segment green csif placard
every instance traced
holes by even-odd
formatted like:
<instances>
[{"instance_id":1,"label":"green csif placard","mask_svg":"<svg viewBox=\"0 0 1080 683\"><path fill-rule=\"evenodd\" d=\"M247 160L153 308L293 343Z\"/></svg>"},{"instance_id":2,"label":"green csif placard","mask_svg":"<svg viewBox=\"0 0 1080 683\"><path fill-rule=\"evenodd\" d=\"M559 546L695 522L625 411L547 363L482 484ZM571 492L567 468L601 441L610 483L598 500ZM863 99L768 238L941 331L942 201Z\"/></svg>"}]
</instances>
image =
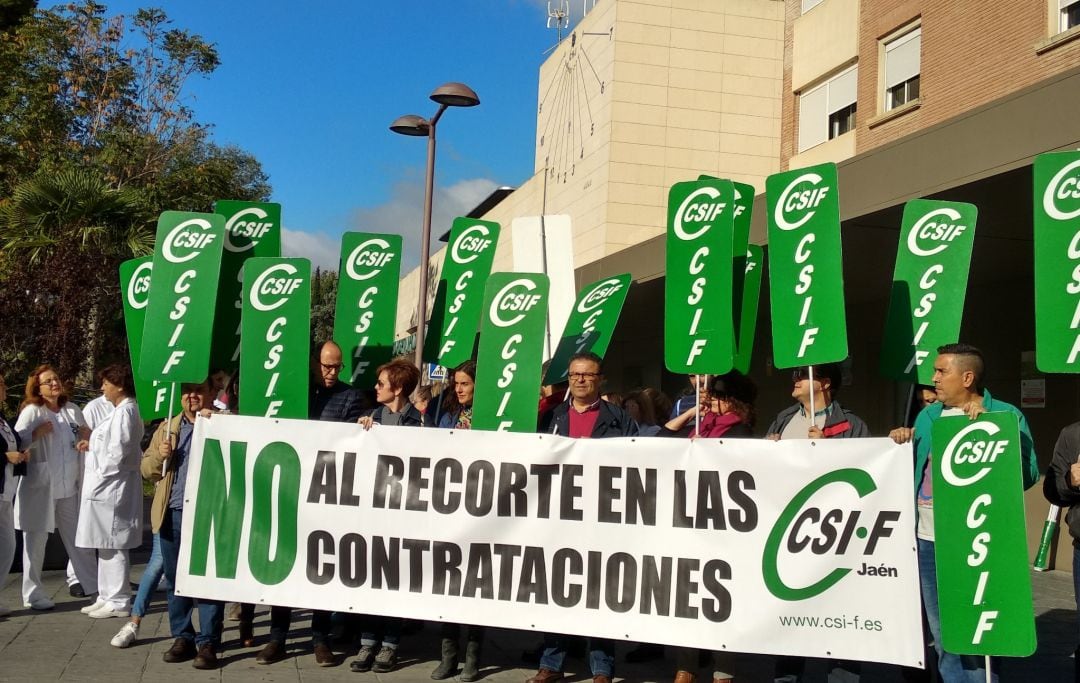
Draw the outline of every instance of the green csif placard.
<instances>
[{"instance_id":1,"label":"green csif placard","mask_svg":"<svg viewBox=\"0 0 1080 683\"><path fill-rule=\"evenodd\" d=\"M784 368L840 361L848 356L843 282L841 238L836 166L832 162L769 176L766 182L770 294L773 340L773 360L776 367Z\"/></svg>"},{"instance_id":2,"label":"green csif placard","mask_svg":"<svg viewBox=\"0 0 1080 683\"><path fill-rule=\"evenodd\" d=\"M239 366L242 269L245 259L253 257L281 257L281 205L276 203L263 203L232 200L220 200L214 203L214 212L226 217L220 283L217 295L211 354L211 369L236 370Z\"/></svg>"},{"instance_id":3,"label":"green csif placard","mask_svg":"<svg viewBox=\"0 0 1080 683\"><path fill-rule=\"evenodd\" d=\"M548 303L549 281L544 274L495 273L488 277L484 294L472 425L474 429L521 432L535 432L537 420L537 398L539 394L544 337Z\"/></svg>"},{"instance_id":4,"label":"green csif placard","mask_svg":"<svg viewBox=\"0 0 1080 683\"><path fill-rule=\"evenodd\" d=\"M579 293L543 380L544 385L557 384L567 381L569 359L576 353L591 352L603 358L609 345L628 293L631 282L631 275L627 273L594 282L584 287Z\"/></svg>"},{"instance_id":5,"label":"green csif placard","mask_svg":"<svg viewBox=\"0 0 1080 683\"><path fill-rule=\"evenodd\" d=\"M944 650L958 654L1026 657L1036 650L1036 637L1025 525L1019 423L1015 414L1008 412L981 413L975 421L963 416L939 418L933 425L932 437L934 533L937 580Z\"/></svg>"},{"instance_id":6,"label":"green csif placard","mask_svg":"<svg viewBox=\"0 0 1080 683\"><path fill-rule=\"evenodd\" d=\"M396 323L402 247L402 238L398 235L349 232L343 234L333 335L343 354L342 379L352 385L367 388L376 382L375 369L392 358Z\"/></svg>"},{"instance_id":7,"label":"green csif placard","mask_svg":"<svg viewBox=\"0 0 1080 683\"><path fill-rule=\"evenodd\" d=\"M243 306L242 311L240 412L244 415L306 419L308 415L309 365L309 347L311 296L310 261L299 258L256 258L246 259L243 274Z\"/></svg>"},{"instance_id":8,"label":"green csif placard","mask_svg":"<svg viewBox=\"0 0 1080 683\"><path fill-rule=\"evenodd\" d=\"M749 372L755 336L759 307L761 286L765 261L764 249L758 245L749 244L743 258L734 258L734 267L737 274L741 268L743 274L741 278L735 278L736 284L733 298L736 344L734 368L745 374Z\"/></svg>"},{"instance_id":9,"label":"green csif placard","mask_svg":"<svg viewBox=\"0 0 1080 683\"><path fill-rule=\"evenodd\" d=\"M497 246L500 227L498 223L459 217L454 220L426 335L423 353L424 361L436 362L444 367L453 368L472 358L476 347L476 339L487 278L491 273L495 250Z\"/></svg>"},{"instance_id":10,"label":"green csif placard","mask_svg":"<svg viewBox=\"0 0 1080 683\"><path fill-rule=\"evenodd\" d=\"M120 288L123 298L124 320L137 401L140 415L144 421L156 420L178 412L180 408L179 391L172 391L169 384L143 378L139 371L144 323L149 297L150 282L153 265L151 255L125 261L119 265ZM172 396L172 411L169 407L170 391Z\"/></svg>"},{"instance_id":11,"label":"green csif placard","mask_svg":"<svg viewBox=\"0 0 1080 683\"><path fill-rule=\"evenodd\" d=\"M669 190L665 293L664 342L665 365L671 372L723 374L733 368L734 346L732 307L732 287L734 211L734 189L730 180L706 179L676 184Z\"/></svg>"},{"instance_id":12,"label":"green csif placard","mask_svg":"<svg viewBox=\"0 0 1080 683\"><path fill-rule=\"evenodd\" d=\"M896 380L932 384L934 354L937 347L958 341L967 286L977 218L977 208L972 204L914 199L905 205L881 356L881 370L884 375Z\"/></svg>"},{"instance_id":13,"label":"green csif placard","mask_svg":"<svg viewBox=\"0 0 1080 683\"><path fill-rule=\"evenodd\" d=\"M221 261L225 219L222 215L166 211L159 218L141 350L139 372L144 378L170 382L201 383L209 374L211 337Z\"/></svg>"},{"instance_id":14,"label":"green csif placard","mask_svg":"<svg viewBox=\"0 0 1080 683\"><path fill-rule=\"evenodd\" d=\"M1034 161L1034 233L1036 366L1043 372L1080 373L1080 151L1040 154Z\"/></svg>"}]
</instances>

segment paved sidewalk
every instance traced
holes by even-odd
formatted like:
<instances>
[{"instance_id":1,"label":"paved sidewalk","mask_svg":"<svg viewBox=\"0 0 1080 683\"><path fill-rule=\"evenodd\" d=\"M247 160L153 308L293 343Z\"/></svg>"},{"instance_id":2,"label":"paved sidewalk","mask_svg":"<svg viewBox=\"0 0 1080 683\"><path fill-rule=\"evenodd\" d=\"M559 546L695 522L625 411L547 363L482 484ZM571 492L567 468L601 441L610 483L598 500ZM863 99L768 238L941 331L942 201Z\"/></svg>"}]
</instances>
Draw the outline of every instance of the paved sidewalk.
<instances>
[{"instance_id":1,"label":"paved sidewalk","mask_svg":"<svg viewBox=\"0 0 1080 683\"><path fill-rule=\"evenodd\" d=\"M124 622L118 619L91 620L78 611L88 601L69 598L61 571L45 572L47 588L58 605L51 613L19 609L0 621L0 681L233 681L316 681L336 679L357 682L427 683L438 658L438 628L430 625L420 632L403 638L400 668L388 674L354 674L347 668L356 648L337 649L342 663L333 668L319 668L310 654L307 613L293 615L297 628L289 645L296 656L268 667L255 664L255 656L266 638L269 616L264 607L256 613L257 647L249 649L239 647L235 622L226 622L222 669L209 672L194 670L189 663L165 664L161 656L171 643L162 592L143 622L136 646L122 650L111 647L108 642ZM1033 573L1039 641L1039 651L1030 659L1006 661L1001 681L1036 681L1047 683L1073 680L1073 664L1070 656L1077 638L1071 575L1058 572ZM484 681L521 683L535 672L535 666L521 660L521 651L537 646L540 637L535 633L489 629L483 659ZM616 671L620 680L670 682L674 674L670 647L667 659L646 664L626 664L623 659L631 644L618 644ZM771 680L773 657L743 655L739 662L739 683ZM898 683L903 680L896 669L868 664L864 669L863 682ZM0 596L0 602L18 608L20 576L13 573ZM581 658L569 658L571 681L589 681L590 675ZM824 681L821 666L811 666L809 680ZM703 668L700 680L707 683L709 672ZM133 580L141 574L142 565L135 566Z\"/></svg>"}]
</instances>

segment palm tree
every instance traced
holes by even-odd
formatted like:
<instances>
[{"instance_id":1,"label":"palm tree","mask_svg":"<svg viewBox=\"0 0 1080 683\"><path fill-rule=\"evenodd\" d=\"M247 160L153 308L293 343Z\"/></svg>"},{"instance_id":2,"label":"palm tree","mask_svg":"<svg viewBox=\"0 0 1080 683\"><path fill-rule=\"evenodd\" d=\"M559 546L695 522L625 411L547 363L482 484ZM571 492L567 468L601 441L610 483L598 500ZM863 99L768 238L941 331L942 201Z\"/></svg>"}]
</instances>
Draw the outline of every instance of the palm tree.
<instances>
[{"instance_id":1,"label":"palm tree","mask_svg":"<svg viewBox=\"0 0 1080 683\"><path fill-rule=\"evenodd\" d=\"M24 296L47 314L41 327L25 341L31 345L37 331L41 350L69 376L78 371L78 382L90 382L102 340L102 322L119 313L119 290L116 268L121 260L152 251L154 236L152 223L135 190L111 188L100 176L88 170L75 168L40 174L18 185L10 198L0 201L0 244L10 269L24 268L29 284Z\"/></svg>"}]
</instances>

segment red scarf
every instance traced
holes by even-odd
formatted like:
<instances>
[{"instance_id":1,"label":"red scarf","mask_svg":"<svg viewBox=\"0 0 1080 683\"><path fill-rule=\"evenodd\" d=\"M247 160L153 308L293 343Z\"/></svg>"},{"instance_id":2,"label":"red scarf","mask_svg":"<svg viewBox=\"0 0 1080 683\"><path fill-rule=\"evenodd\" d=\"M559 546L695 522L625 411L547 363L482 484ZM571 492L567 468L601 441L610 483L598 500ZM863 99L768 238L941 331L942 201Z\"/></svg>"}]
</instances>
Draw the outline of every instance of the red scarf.
<instances>
[{"instance_id":1,"label":"red scarf","mask_svg":"<svg viewBox=\"0 0 1080 683\"><path fill-rule=\"evenodd\" d=\"M735 413L731 412L723 415L719 415L710 411L701 420L699 430L692 430L690 435L691 437L700 436L704 438L718 438L722 436L734 426L742 423L742 419Z\"/></svg>"}]
</instances>

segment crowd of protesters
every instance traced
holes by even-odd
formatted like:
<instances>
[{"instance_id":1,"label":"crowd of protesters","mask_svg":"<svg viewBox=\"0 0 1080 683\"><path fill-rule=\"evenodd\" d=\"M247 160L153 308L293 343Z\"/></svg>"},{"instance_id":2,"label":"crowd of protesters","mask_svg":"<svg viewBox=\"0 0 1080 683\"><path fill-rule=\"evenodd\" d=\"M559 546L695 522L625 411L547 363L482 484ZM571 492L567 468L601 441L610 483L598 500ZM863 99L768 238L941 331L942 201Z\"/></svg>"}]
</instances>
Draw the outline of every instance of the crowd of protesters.
<instances>
[{"instance_id":1,"label":"crowd of protesters","mask_svg":"<svg viewBox=\"0 0 1080 683\"><path fill-rule=\"evenodd\" d=\"M227 605L174 593L180 551L186 476L195 423L236 406L238 378L218 370L201 383L180 385L180 413L156 427L146 449L141 448L144 427L136 406L130 368L115 364L99 372L102 395L81 409L69 399L62 377L48 364L30 373L16 420L0 419L0 436L7 445L0 479L0 589L14 560L16 528L24 532L22 598L25 609L50 610L55 606L42 587L41 573L47 535L57 529L68 555L67 582L72 596L91 600L81 611L94 619L117 617L127 620L110 643L123 649L139 642L139 627L160 582L165 588L172 645L163 655L166 662L192 661L196 669L217 668ZM601 358L586 352L570 358L566 383L543 387L537 407L537 430L570 438L647 437L694 438L750 438L755 434L757 386L737 370L718 376L690 375L687 388L673 400L654 387L629 388L624 395L607 392ZM913 443L919 565L924 613L942 681L997 680L996 664L984 672L984 659L953 655L942 650L935 577L932 492L929 469L931 424L943 415L967 415L971 420L984 411L1008 411L1019 415L1024 486L1029 488L1038 478L1030 432L1020 410L991 396L983 385L984 359L977 347L954 343L938 349L932 387L918 387L912 409L913 428L899 427L888 434L896 443ZM440 392L419 385L422 373L411 361L399 357L379 367L373 389L353 387L340 380L342 350L331 340L313 349L309 419L360 424L365 430L380 425L457 429L471 429L477 364L471 360L452 370ZM790 386L793 405L779 412L764 431L767 439L820 439L869 437L866 423L836 399L843 383L840 364L794 369ZM409 627L405 619L380 615L339 615L317 610L311 612L311 649L320 667L341 663L332 647L332 632L352 633L360 643L350 671L385 673L398 667L398 648ZM430 678L472 681L482 678L481 655L485 633L481 625L443 624L439 661ZM1080 504L1080 422L1063 430L1045 488L1048 497L1062 506ZM673 647L675 683L694 683L708 661L714 683L734 680L737 654ZM538 670L526 683L551 683L564 678L564 665L573 640L561 634L545 634L535 659ZM255 661L269 665L287 658L293 607L272 606L269 633ZM130 550L143 543L143 479L155 486L150 515L152 551L135 596L129 592ZM594 683L609 683L614 676L614 648L609 638L589 638L585 650ZM240 646L255 647L254 605L235 605L228 613L238 624ZM804 681L805 659L785 656L777 659L776 681ZM858 681L861 674L859 661L827 661L830 681ZM628 653L629 662L663 656L663 647L643 643ZM1069 530L1080 540L1080 512L1069 510ZM918 680L926 672L904 671L907 680ZM1074 576L1080 577L1080 550L1076 550ZM8 392L0 375L0 407ZM198 631L191 615L198 610ZM0 616L12 611L0 604Z\"/></svg>"}]
</instances>

